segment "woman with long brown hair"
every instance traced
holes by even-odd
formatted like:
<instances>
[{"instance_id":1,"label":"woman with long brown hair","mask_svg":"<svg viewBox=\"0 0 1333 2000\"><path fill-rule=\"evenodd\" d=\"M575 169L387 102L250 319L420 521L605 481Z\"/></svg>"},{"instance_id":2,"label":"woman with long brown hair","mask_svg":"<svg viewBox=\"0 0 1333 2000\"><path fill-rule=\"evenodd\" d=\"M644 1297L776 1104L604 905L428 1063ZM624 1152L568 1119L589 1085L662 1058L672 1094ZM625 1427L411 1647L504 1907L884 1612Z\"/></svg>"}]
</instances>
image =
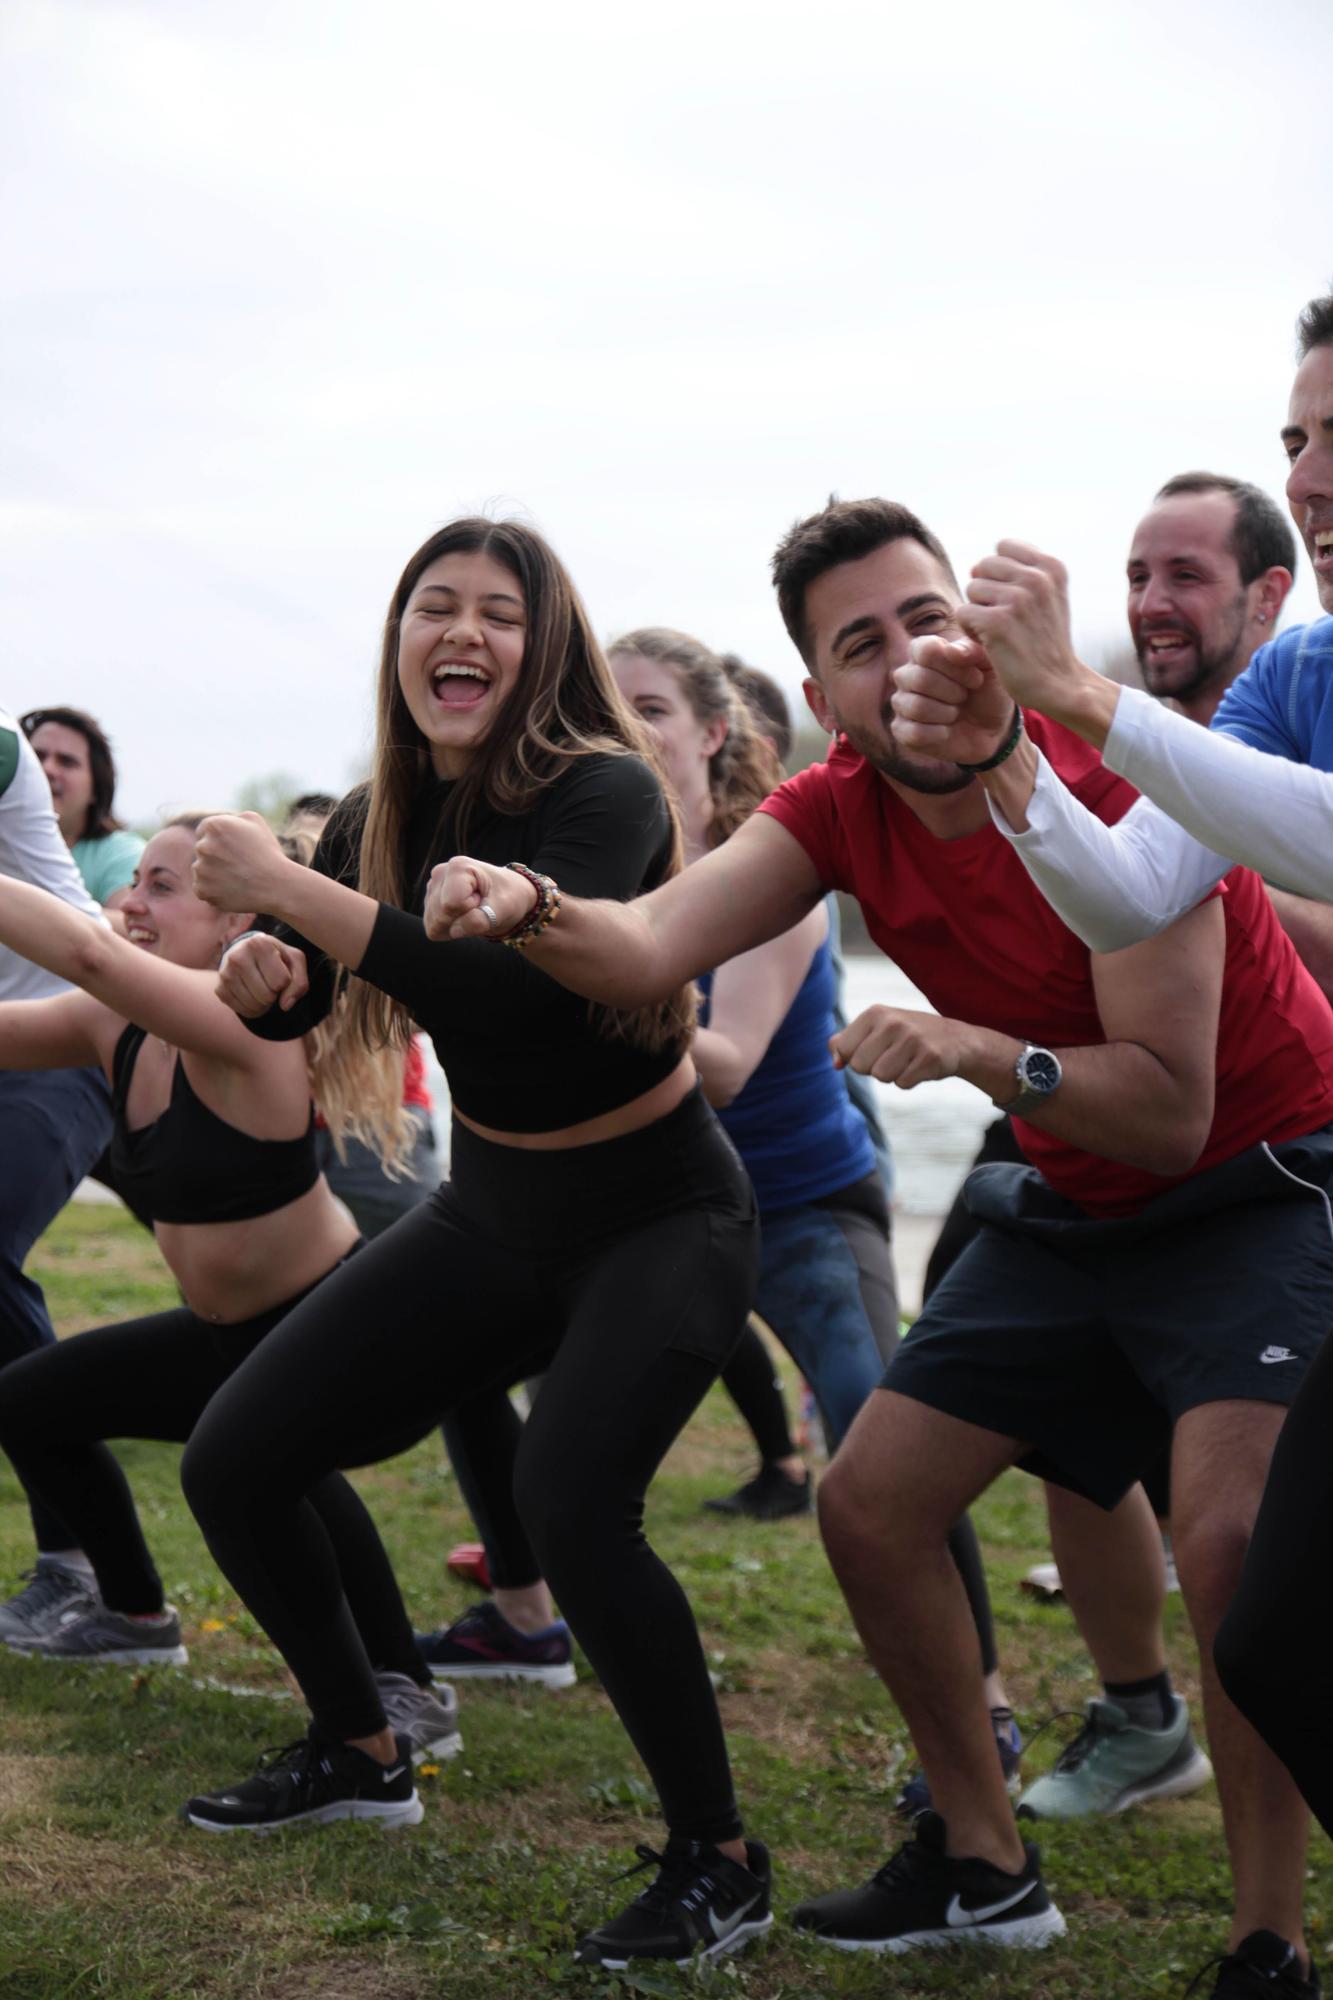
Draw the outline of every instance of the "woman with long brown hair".
<instances>
[{"instance_id":1,"label":"woman with long brown hair","mask_svg":"<svg viewBox=\"0 0 1333 2000\"><path fill-rule=\"evenodd\" d=\"M260 908L280 920L277 934L238 942L224 965L223 990L261 1036L303 1033L331 1006L346 974L349 1027L369 1043L400 1040L412 1019L433 1036L453 1097L452 1180L358 1255L330 1288L297 1311L212 1403L186 1451L184 1485L216 1558L287 1658L313 1709L310 1787L358 1789L397 1755L341 1586L298 1502L311 1478L403 1451L464 1400L542 1370L546 1379L517 1457L515 1500L553 1589L656 1783L670 1835L652 1888L578 1945L581 1958L605 1965L735 1950L769 1924L767 1854L743 1838L714 1696L689 1604L642 1534L643 1496L660 1460L724 1363L745 1322L755 1275L755 1207L746 1177L697 1088L689 1051L691 992L627 1015L578 1001L528 963L523 946L558 914L552 876L584 895L629 899L678 866L678 835L639 726L617 692L570 581L546 543L525 527L470 518L439 531L411 558L393 594L383 640L374 775L333 817L311 870L287 861L260 822L228 817L204 829L195 873L200 892L222 907ZM420 916L430 869L465 845L534 886L538 906L524 923L457 947L429 943ZM273 1786L266 1774L188 1804L193 1823L213 1829L276 1824Z\"/></svg>"}]
</instances>

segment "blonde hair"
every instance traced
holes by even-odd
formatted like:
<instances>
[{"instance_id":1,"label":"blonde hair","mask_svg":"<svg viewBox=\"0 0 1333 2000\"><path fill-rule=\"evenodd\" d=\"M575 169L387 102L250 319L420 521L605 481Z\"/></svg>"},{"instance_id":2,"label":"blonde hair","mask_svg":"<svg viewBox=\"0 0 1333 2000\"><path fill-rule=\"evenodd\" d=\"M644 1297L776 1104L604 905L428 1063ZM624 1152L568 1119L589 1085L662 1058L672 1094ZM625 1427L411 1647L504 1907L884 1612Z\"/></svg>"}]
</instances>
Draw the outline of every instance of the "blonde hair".
<instances>
[{"instance_id":1,"label":"blonde hair","mask_svg":"<svg viewBox=\"0 0 1333 2000\"><path fill-rule=\"evenodd\" d=\"M712 811L704 840L710 849L722 845L782 780L782 768L772 744L758 733L751 710L733 683L726 661L699 640L670 628L639 628L614 641L608 648L608 658L635 656L670 667L697 721L705 725L723 717L728 725L723 740L708 762L708 780Z\"/></svg>"}]
</instances>

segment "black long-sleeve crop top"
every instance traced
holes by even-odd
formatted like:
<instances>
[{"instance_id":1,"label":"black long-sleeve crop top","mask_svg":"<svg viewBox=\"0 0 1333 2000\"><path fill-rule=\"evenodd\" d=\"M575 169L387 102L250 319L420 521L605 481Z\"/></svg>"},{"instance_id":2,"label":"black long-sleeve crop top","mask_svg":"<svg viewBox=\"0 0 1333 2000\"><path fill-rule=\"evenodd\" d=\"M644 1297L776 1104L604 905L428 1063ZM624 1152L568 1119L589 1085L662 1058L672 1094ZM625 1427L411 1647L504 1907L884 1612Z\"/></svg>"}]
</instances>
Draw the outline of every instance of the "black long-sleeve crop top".
<instances>
[{"instance_id":1,"label":"black long-sleeve crop top","mask_svg":"<svg viewBox=\"0 0 1333 2000\"><path fill-rule=\"evenodd\" d=\"M407 908L382 903L358 974L402 1003L433 1042L456 1107L479 1124L510 1132L554 1131L599 1116L644 1093L670 1073L685 1050L684 1040L650 1054L602 1028L590 1003L557 984L521 954L485 940L434 942L426 937L421 915L430 869L460 849L451 832L453 781L426 784L410 815L404 852ZM500 816L481 803L473 810L465 850L478 859L501 864L516 860L553 877L564 894L627 901L662 881L672 847L670 822L658 778L637 756L598 755L573 761L523 817ZM340 970L334 962L292 929L278 923L274 934L306 952L310 993L286 1014L276 1008L246 1025L264 1039L290 1039L318 1025L332 1008ZM331 816L311 866L353 888L357 885L364 791L350 795Z\"/></svg>"}]
</instances>

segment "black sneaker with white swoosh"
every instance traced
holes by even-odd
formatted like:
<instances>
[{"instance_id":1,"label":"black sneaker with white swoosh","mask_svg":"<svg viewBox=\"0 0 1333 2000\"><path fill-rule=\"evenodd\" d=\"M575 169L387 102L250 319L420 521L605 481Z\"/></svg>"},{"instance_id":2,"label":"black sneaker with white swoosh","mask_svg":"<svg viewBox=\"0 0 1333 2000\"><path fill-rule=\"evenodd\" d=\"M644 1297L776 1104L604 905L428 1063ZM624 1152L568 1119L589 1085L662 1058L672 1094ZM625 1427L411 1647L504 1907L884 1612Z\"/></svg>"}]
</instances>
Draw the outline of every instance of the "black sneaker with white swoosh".
<instances>
[{"instance_id":1,"label":"black sneaker with white swoosh","mask_svg":"<svg viewBox=\"0 0 1333 2000\"><path fill-rule=\"evenodd\" d=\"M1010 1948L1040 1949L1065 1933L1065 1922L1042 1883L1037 1848L1025 1843L1025 1864L1020 1873L1007 1873L978 1858L954 1859L945 1854L945 1823L938 1814L926 1810L913 1823L913 1837L860 1889L830 1893L799 1906L792 1916L795 1926L842 1950L900 1953L923 1946L981 1943Z\"/></svg>"},{"instance_id":2,"label":"black sneaker with white swoosh","mask_svg":"<svg viewBox=\"0 0 1333 2000\"><path fill-rule=\"evenodd\" d=\"M246 1831L264 1833L301 1823L324 1823L345 1819L372 1820L383 1826L417 1825L425 1812L414 1786L411 1743L405 1736L395 1736L396 1757L389 1767L350 1745L318 1735L312 1728L306 1736L285 1747L264 1752L254 1775L221 1792L194 1796L181 1808L181 1816L195 1827L212 1832Z\"/></svg>"},{"instance_id":3,"label":"black sneaker with white swoosh","mask_svg":"<svg viewBox=\"0 0 1333 2000\"><path fill-rule=\"evenodd\" d=\"M658 1876L619 1916L580 1938L575 1949L576 1962L622 1971L633 1961L654 1960L681 1965L738 1951L771 1926L770 1892L771 1870L768 1852L762 1842L746 1840L747 1866L741 1866L710 1844L672 1837L663 1853L642 1844L635 1849L640 1859L628 1876L656 1864Z\"/></svg>"}]
</instances>

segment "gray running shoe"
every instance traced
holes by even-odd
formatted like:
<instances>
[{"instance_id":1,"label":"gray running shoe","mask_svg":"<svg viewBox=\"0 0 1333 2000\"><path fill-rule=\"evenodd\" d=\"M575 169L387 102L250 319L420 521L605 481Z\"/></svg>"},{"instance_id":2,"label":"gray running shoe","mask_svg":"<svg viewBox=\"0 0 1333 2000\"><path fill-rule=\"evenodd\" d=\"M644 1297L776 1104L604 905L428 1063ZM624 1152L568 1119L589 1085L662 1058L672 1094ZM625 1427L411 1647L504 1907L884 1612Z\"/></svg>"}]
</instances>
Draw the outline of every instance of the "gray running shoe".
<instances>
[{"instance_id":1,"label":"gray running shoe","mask_svg":"<svg viewBox=\"0 0 1333 2000\"><path fill-rule=\"evenodd\" d=\"M24 1574L25 1588L0 1606L0 1643L25 1648L57 1631L63 1613L75 1607L82 1612L100 1603L96 1582L52 1558L39 1556L36 1567Z\"/></svg>"},{"instance_id":2,"label":"gray running shoe","mask_svg":"<svg viewBox=\"0 0 1333 2000\"><path fill-rule=\"evenodd\" d=\"M22 1648L30 1657L66 1661L112 1662L127 1665L159 1664L181 1666L188 1663L188 1652L182 1641L179 1617L173 1606L166 1606L160 1620L132 1618L97 1602L91 1606L68 1606L57 1631Z\"/></svg>"},{"instance_id":3,"label":"gray running shoe","mask_svg":"<svg viewBox=\"0 0 1333 2000\"><path fill-rule=\"evenodd\" d=\"M1053 1770L1025 1790L1016 1811L1020 1818L1065 1820L1086 1816L1115 1814L1148 1799L1182 1796L1204 1786L1212 1777L1212 1766L1193 1738L1185 1702L1177 1695L1172 1723L1160 1731L1133 1726L1122 1709L1107 1699L1090 1699L1083 1728L1061 1754Z\"/></svg>"},{"instance_id":4,"label":"gray running shoe","mask_svg":"<svg viewBox=\"0 0 1333 2000\"><path fill-rule=\"evenodd\" d=\"M419 1765L428 1758L448 1759L461 1751L463 1744L458 1728L458 1703L453 1688L439 1681L429 1688L422 1688L407 1675L383 1670L375 1675L388 1726L397 1738L406 1740L410 1745L413 1765Z\"/></svg>"}]
</instances>

